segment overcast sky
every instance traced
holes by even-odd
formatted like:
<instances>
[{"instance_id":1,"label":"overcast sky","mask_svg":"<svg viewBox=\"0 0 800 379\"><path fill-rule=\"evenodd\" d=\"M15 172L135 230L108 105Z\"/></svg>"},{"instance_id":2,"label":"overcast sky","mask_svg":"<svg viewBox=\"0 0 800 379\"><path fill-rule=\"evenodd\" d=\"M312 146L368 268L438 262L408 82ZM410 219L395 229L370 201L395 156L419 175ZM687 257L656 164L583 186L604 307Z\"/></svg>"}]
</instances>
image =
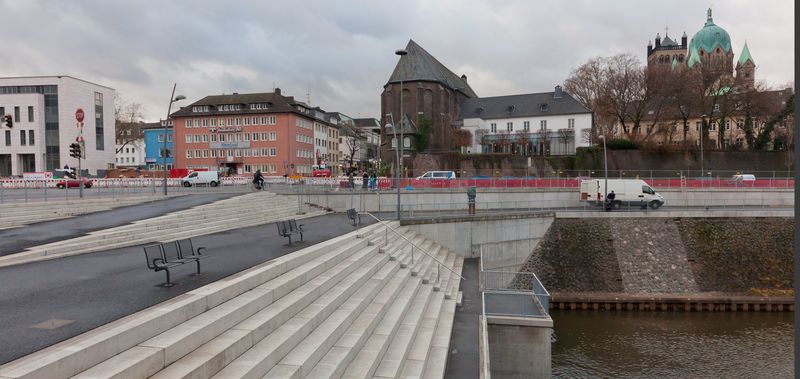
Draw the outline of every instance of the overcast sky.
<instances>
[{"instance_id":1,"label":"overcast sky","mask_svg":"<svg viewBox=\"0 0 800 379\"><path fill-rule=\"evenodd\" d=\"M647 43L669 26L669 35L678 40L685 30L690 39L705 24L707 7L712 6L715 23L728 31L737 60L746 39L757 67L756 77L777 86L794 80L794 3L790 0L645 1L639 0L575 1L488 1L424 0L412 1L356 0L328 1L218 1L0 0L2 46L0 76L69 75L115 88L125 100L142 104L148 121L165 117L173 81L178 83L178 93L186 96L184 106L207 95L226 93L271 92L274 84L286 94L305 101L309 92L311 105L357 117L379 117L381 91L397 61L394 51L405 46L410 37L457 74L464 74L479 97L549 91L566 78L572 68L593 57L628 52L636 54L644 63Z\"/></svg>"}]
</instances>

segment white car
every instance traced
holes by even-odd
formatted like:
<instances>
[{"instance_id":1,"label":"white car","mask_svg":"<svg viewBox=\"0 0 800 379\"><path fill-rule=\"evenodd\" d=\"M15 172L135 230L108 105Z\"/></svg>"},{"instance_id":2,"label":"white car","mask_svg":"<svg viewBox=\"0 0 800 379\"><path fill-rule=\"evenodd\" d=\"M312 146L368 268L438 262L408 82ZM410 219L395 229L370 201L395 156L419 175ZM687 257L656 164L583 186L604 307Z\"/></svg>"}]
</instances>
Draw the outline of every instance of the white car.
<instances>
[{"instance_id":1,"label":"white car","mask_svg":"<svg viewBox=\"0 0 800 379\"><path fill-rule=\"evenodd\" d=\"M421 180L426 179L455 179L456 175L454 171L429 171L424 174L416 178Z\"/></svg>"},{"instance_id":2,"label":"white car","mask_svg":"<svg viewBox=\"0 0 800 379\"><path fill-rule=\"evenodd\" d=\"M218 186L220 182L219 175L218 171L196 171L191 173L182 179L182 185L185 187L190 187L194 185L201 184L205 184L214 187Z\"/></svg>"}]
</instances>

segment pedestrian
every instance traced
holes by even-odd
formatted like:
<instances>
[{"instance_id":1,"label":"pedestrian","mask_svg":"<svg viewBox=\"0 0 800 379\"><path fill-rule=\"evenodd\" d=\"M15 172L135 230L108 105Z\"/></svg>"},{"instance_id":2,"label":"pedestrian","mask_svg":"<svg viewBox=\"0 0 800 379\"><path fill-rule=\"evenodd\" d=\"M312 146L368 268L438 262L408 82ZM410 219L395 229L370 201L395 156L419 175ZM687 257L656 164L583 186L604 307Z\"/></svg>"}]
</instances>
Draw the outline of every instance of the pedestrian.
<instances>
[{"instance_id":1,"label":"pedestrian","mask_svg":"<svg viewBox=\"0 0 800 379\"><path fill-rule=\"evenodd\" d=\"M606 210L610 210L612 209L616 194L615 196L615 194L613 190L607 195L607 199Z\"/></svg>"},{"instance_id":2,"label":"pedestrian","mask_svg":"<svg viewBox=\"0 0 800 379\"><path fill-rule=\"evenodd\" d=\"M348 175L348 181L349 187L351 190L354 189L355 184L354 183L354 172L352 171L350 171Z\"/></svg>"},{"instance_id":3,"label":"pedestrian","mask_svg":"<svg viewBox=\"0 0 800 379\"><path fill-rule=\"evenodd\" d=\"M366 189L368 188L369 180L369 176L366 171L364 171L362 177L362 189Z\"/></svg>"},{"instance_id":4,"label":"pedestrian","mask_svg":"<svg viewBox=\"0 0 800 379\"><path fill-rule=\"evenodd\" d=\"M475 186L470 186L468 189L467 193L468 197L468 212L470 215L474 215L475 213L476 188Z\"/></svg>"},{"instance_id":5,"label":"pedestrian","mask_svg":"<svg viewBox=\"0 0 800 379\"><path fill-rule=\"evenodd\" d=\"M377 186L376 179L376 175L374 171L373 171L370 176L369 179L369 187L372 191L376 190Z\"/></svg>"}]
</instances>

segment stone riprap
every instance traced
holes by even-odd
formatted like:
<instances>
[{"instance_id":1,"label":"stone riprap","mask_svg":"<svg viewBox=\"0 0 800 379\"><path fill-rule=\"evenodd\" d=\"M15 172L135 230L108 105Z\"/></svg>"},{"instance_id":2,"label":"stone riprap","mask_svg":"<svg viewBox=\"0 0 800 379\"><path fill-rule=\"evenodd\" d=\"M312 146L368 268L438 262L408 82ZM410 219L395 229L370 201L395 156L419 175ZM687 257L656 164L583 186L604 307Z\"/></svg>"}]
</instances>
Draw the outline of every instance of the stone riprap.
<instances>
[{"instance_id":1,"label":"stone riprap","mask_svg":"<svg viewBox=\"0 0 800 379\"><path fill-rule=\"evenodd\" d=\"M633 293L668 294L709 292L744 295L753 294L754 290L793 290L793 278L794 218L745 218L727 219L713 218L697 219L610 218L605 219L556 219L538 246L524 264L522 270L536 273L549 292L570 293L586 292L595 293Z\"/></svg>"}]
</instances>

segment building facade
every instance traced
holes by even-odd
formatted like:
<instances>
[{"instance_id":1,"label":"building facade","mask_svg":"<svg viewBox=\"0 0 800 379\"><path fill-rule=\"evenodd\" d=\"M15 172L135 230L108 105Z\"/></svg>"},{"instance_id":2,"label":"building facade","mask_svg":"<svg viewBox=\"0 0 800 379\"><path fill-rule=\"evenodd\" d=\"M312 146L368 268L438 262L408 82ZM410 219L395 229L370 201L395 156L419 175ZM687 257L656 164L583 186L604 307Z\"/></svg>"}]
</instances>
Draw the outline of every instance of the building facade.
<instances>
[{"instance_id":1,"label":"building facade","mask_svg":"<svg viewBox=\"0 0 800 379\"><path fill-rule=\"evenodd\" d=\"M462 146L462 153L502 153L524 155L574 155L577 147L590 146L590 134L592 126L592 112L556 85L554 92L467 99L462 104L460 117L463 121L462 130L470 133L471 144Z\"/></svg>"},{"instance_id":2,"label":"building facade","mask_svg":"<svg viewBox=\"0 0 800 379\"><path fill-rule=\"evenodd\" d=\"M384 126L390 124L409 123L408 128L416 130L421 119L430 126L428 151L433 153L451 151L454 147L453 143L454 125L458 118L461 102L465 99L478 97L467 83L467 77L456 75L411 39L405 48L406 54L401 56L381 95L381 126L380 141L389 141L394 132ZM395 153L390 144L384 144L381 153L381 158L386 161L395 162ZM410 151L404 148L404 155Z\"/></svg>"},{"instance_id":3,"label":"building facade","mask_svg":"<svg viewBox=\"0 0 800 379\"><path fill-rule=\"evenodd\" d=\"M220 170L231 174L249 174L258 170L267 175L295 175L310 174L315 161L314 132L314 109L290 97L281 95L281 90L277 87L273 93L236 94L208 96L172 114L175 130L175 168Z\"/></svg>"},{"instance_id":4,"label":"building facade","mask_svg":"<svg viewBox=\"0 0 800 379\"><path fill-rule=\"evenodd\" d=\"M172 120L168 122L162 120L161 122L149 123L142 128L145 142L145 168L148 170L164 170L164 165L166 161L167 170L173 168L175 155ZM164 144L165 132L164 128L166 125L166 150L168 154L164 153L165 146Z\"/></svg>"},{"instance_id":5,"label":"building facade","mask_svg":"<svg viewBox=\"0 0 800 379\"><path fill-rule=\"evenodd\" d=\"M78 167L77 159L70 157L69 146L82 135L85 151L81 166L92 174L102 174L115 160L114 89L68 76L42 76L38 77L10 77L0 78L0 113L13 116L14 124L10 130L3 124L0 128L2 139L0 146L0 176L18 176L25 172L53 171L66 165ZM76 110L83 109L84 118L81 129L76 120Z\"/></svg>"},{"instance_id":6,"label":"building facade","mask_svg":"<svg viewBox=\"0 0 800 379\"><path fill-rule=\"evenodd\" d=\"M123 146L121 145L116 145L117 152L115 159L115 167L126 167L145 168L145 140L143 135L141 138L131 141Z\"/></svg>"}]
</instances>

